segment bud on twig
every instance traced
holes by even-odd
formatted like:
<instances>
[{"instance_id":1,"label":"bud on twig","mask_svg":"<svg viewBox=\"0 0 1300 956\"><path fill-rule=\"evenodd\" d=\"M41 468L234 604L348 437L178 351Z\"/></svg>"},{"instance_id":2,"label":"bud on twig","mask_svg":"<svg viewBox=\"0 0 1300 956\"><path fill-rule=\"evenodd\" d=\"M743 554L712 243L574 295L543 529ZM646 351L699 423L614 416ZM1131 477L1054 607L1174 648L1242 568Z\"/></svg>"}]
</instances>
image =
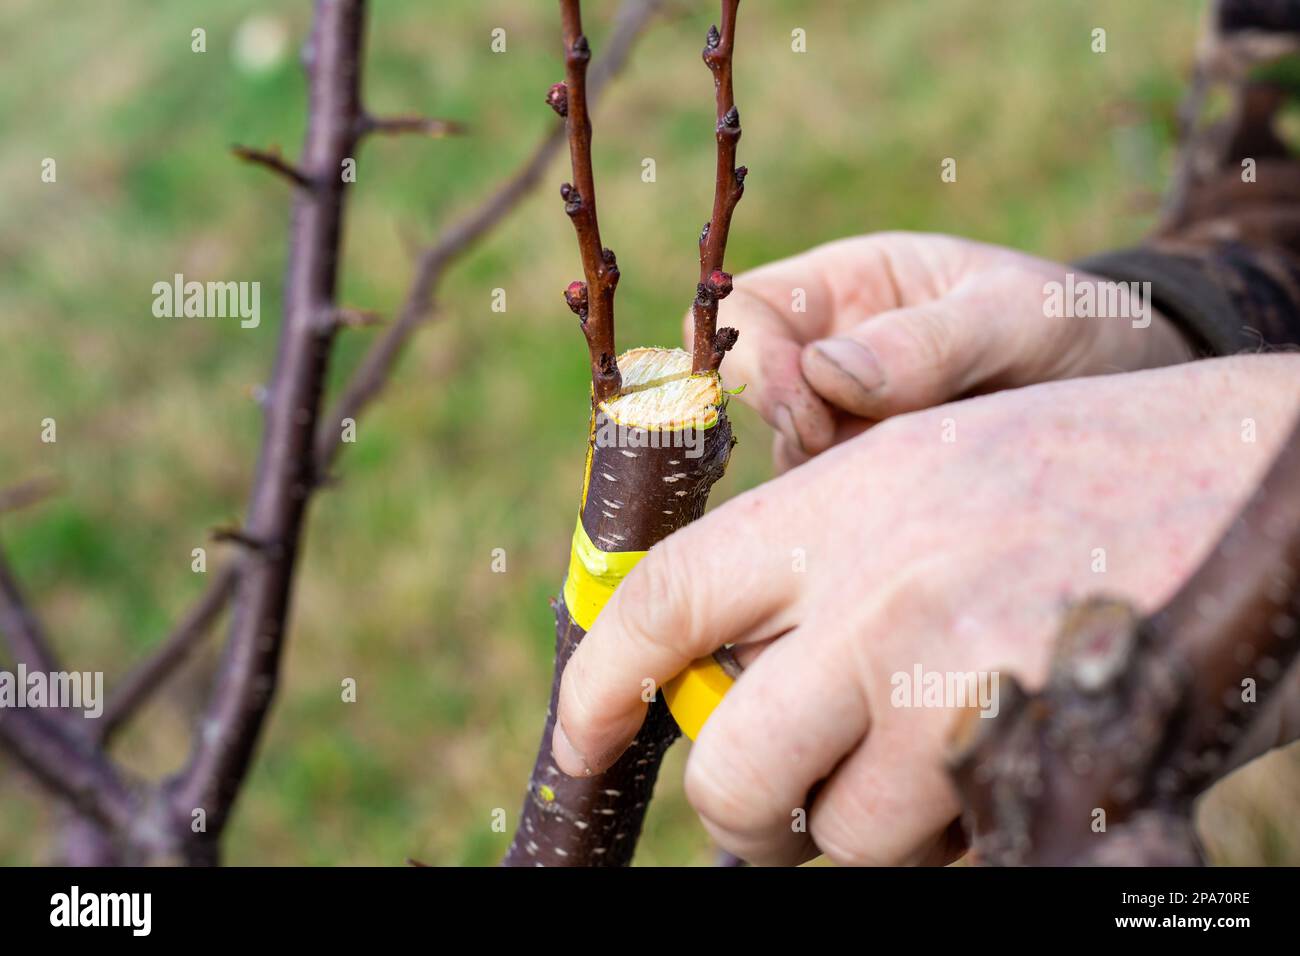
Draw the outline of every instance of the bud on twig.
<instances>
[{"instance_id":1,"label":"bud on twig","mask_svg":"<svg viewBox=\"0 0 1300 956\"><path fill-rule=\"evenodd\" d=\"M576 215L581 211L582 205L582 198L577 189L568 183L561 184L560 193L562 198L565 202L565 213L571 217Z\"/></svg>"},{"instance_id":2,"label":"bud on twig","mask_svg":"<svg viewBox=\"0 0 1300 956\"><path fill-rule=\"evenodd\" d=\"M557 82L549 88L546 99L547 104L561 117L566 117L568 113L568 104L567 87L564 82Z\"/></svg>"},{"instance_id":3,"label":"bud on twig","mask_svg":"<svg viewBox=\"0 0 1300 956\"><path fill-rule=\"evenodd\" d=\"M575 280L568 285L564 293L565 300L569 308L577 315L585 320L588 309L588 291L586 283L580 280Z\"/></svg>"},{"instance_id":4,"label":"bud on twig","mask_svg":"<svg viewBox=\"0 0 1300 956\"><path fill-rule=\"evenodd\" d=\"M725 299L733 290L733 277L728 273L721 270L715 270L708 276L708 285L715 299Z\"/></svg>"},{"instance_id":5,"label":"bud on twig","mask_svg":"<svg viewBox=\"0 0 1300 956\"><path fill-rule=\"evenodd\" d=\"M697 374L717 371L723 355L735 340L734 330L724 333L716 329L718 302L732 292L732 277L722 269L733 211L744 191L745 167L737 167L735 162L737 146L742 134L739 111L735 104L732 69L736 17L739 0L721 0L721 20L708 30L702 59L713 76L715 95L715 133L717 154L716 173L712 216L700 233L700 270L693 316L692 371Z\"/></svg>"}]
</instances>

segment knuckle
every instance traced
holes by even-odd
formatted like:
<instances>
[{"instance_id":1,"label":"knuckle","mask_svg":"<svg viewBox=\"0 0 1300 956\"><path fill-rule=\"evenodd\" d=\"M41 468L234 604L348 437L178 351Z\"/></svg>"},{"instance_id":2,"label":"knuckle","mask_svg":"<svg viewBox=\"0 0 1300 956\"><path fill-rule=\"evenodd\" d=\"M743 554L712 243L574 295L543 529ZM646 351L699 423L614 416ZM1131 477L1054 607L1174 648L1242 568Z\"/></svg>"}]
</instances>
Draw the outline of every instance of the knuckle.
<instances>
[{"instance_id":1,"label":"knuckle","mask_svg":"<svg viewBox=\"0 0 1300 956\"><path fill-rule=\"evenodd\" d=\"M903 858L882 845L872 845L864 824L868 817L855 815L850 819L839 806L828 806L814 811L809 825L810 835L820 852L837 865L846 866L897 866Z\"/></svg>"},{"instance_id":2,"label":"knuckle","mask_svg":"<svg viewBox=\"0 0 1300 956\"><path fill-rule=\"evenodd\" d=\"M730 771L726 763L697 750L688 762L684 780L684 788L688 801L700 817L724 827L730 833L739 835L752 834L770 827L770 815L763 811L761 805L741 782L742 777Z\"/></svg>"},{"instance_id":3,"label":"knuckle","mask_svg":"<svg viewBox=\"0 0 1300 956\"><path fill-rule=\"evenodd\" d=\"M955 357L954 350L955 342L949 318L939 311L927 309L915 314L907 323L909 345L918 368L922 370L944 373L952 367Z\"/></svg>"},{"instance_id":4,"label":"knuckle","mask_svg":"<svg viewBox=\"0 0 1300 956\"><path fill-rule=\"evenodd\" d=\"M689 636L689 558L679 549L670 549L661 544L653 548L621 585L622 598L617 605L620 630L647 645L671 648L683 643Z\"/></svg>"}]
</instances>

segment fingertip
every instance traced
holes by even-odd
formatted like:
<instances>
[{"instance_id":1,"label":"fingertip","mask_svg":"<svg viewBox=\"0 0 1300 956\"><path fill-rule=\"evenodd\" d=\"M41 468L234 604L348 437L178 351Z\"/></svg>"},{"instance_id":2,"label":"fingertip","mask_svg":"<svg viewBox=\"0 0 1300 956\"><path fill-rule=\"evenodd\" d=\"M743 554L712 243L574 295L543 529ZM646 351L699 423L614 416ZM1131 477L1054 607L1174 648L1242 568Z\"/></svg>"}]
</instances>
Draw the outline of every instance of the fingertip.
<instances>
[{"instance_id":1,"label":"fingertip","mask_svg":"<svg viewBox=\"0 0 1300 956\"><path fill-rule=\"evenodd\" d=\"M557 718L552 736L551 748L553 760L559 769L570 776L577 777L590 776L593 772L582 752L573 744L565 730L563 721Z\"/></svg>"},{"instance_id":2,"label":"fingertip","mask_svg":"<svg viewBox=\"0 0 1300 956\"><path fill-rule=\"evenodd\" d=\"M800 353L801 373L820 398L845 412L862 417L871 417L879 414L886 383L885 369L879 357L868 343L850 337L836 336L809 343Z\"/></svg>"},{"instance_id":3,"label":"fingertip","mask_svg":"<svg viewBox=\"0 0 1300 956\"><path fill-rule=\"evenodd\" d=\"M618 759L639 731L645 716L645 705L630 707L621 700L602 693L603 684L586 672L582 651L585 641L569 661L562 678L551 745L552 755L557 766L569 776L581 777L603 772Z\"/></svg>"}]
</instances>

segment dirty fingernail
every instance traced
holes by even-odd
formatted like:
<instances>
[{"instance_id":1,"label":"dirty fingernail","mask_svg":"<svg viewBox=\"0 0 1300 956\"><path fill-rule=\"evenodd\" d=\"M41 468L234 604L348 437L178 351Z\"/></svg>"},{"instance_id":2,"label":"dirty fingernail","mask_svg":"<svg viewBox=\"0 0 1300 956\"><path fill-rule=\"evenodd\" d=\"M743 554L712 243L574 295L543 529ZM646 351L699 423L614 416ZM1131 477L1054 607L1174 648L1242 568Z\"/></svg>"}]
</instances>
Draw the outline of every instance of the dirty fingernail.
<instances>
[{"instance_id":1,"label":"dirty fingernail","mask_svg":"<svg viewBox=\"0 0 1300 956\"><path fill-rule=\"evenodd\" d=\"M876 356L869 346L855 340L841 337L833 337L816 342L813 347L822 357L854 381L866 392L872 392L880 388L884 383L884 373Z\"/></svg>"}]
</instances>

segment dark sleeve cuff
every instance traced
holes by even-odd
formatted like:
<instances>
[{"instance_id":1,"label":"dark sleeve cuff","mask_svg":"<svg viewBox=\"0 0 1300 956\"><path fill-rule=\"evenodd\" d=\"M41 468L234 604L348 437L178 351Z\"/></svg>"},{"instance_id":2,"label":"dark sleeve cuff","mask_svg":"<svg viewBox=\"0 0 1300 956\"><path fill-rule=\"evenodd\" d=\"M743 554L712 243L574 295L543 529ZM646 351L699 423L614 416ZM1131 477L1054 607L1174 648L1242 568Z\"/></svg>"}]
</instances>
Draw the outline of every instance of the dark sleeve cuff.
<instances>
[{"instance_id":1,"label":"dark sleeve cuff","mask_svg":"<svg viewBox=\"0 0 1300 956\"><path fill-rule=\"evenodd\" d=\"M1196 259L1157 252L1142 247L1094 255L1074 263L1077 267L1104 278L1119 282L1150 282L1152 304L1180 329L1189 342L1204 356L1228 355L1260 346L1259 335L1246 327L1227 291L1208 275L1203 262Z\"/></svg>"}]
</instances>

